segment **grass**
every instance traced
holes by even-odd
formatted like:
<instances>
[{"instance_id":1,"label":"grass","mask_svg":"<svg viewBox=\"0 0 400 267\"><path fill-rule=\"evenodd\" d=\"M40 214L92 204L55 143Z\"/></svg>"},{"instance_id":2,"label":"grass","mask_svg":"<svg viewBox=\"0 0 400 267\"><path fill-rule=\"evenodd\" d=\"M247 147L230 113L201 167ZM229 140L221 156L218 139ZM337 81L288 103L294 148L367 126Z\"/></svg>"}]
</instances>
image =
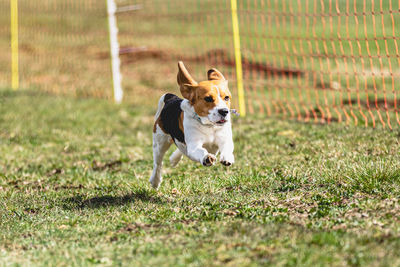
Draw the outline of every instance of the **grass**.
<instances>
[{"instance_id":1,"label":"grass","mask_svg":"<svg viewBox=\"0 0 400 267\"><path fill-rule=\"evenodd\" d=\"M331 124L327 126L253 117L237 119L233 122L236 164L229 169L219 165L207 169L186 159L173 169L165 162L164 181L159 191L153 191L148 182L152 164L151 133L155 104L125 104L118 106L103 100L79 99L48 95L31 90L12 91L0 90L0 265L55 265L59 266L124 265L217 265L250 266L259 265L296 266L396 266L400 264L400 223L398 219L399 209L400 177L399 132Z\"/></svg>"}]
</instances>

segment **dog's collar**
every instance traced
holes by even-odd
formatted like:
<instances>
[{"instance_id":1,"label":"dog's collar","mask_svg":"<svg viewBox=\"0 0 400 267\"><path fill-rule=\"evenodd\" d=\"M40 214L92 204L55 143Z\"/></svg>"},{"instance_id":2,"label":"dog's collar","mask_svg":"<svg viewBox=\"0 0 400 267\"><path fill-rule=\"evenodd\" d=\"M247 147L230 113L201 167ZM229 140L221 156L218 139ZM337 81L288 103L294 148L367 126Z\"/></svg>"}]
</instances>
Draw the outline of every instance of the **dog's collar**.
<instances>
[{"instance_id":1,"label":"dog's collar","mask_svg":"<svg viewBox=\"0 0 400 267\"><path fill-rule=\"evenodd\" d=\"M216 125L215 123L211 123L209 124L203 123L201 117L195 112L193 112L193 116L192 117L196 120L203 125L208 127L212 127ZM236 110L237 109L231 109L230 112L235 115L237 116L241 116L240 115Z\"/></svg>"},{"instance_id":2,"label":"dog's collar","mask_svg":"<svg viewBox=\"0 0 400 267\"><path fill-rule=\"evenodd\" d=\"M193 112L193 116L191 116L201 124L208 127L212 127L216 124L211 123L209 124L203 123L203 122L200 116L195 112Z\"/></svg>"}]
</instances>

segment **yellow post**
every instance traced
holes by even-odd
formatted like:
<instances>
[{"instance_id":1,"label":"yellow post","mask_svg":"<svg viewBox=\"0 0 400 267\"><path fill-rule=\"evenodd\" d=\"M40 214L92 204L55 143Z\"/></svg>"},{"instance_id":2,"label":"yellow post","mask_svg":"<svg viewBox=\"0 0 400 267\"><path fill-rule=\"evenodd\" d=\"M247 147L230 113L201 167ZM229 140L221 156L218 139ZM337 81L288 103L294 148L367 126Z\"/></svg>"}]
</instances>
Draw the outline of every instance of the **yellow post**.
<instances>
[{"instance_id":1,"label":"yellow post","mask_svg":"<svg viewBox=\"0 0 400 267\"><path fill-rule=\"evenodd\" d=\"M18 46L18 0L10 0L11 14L11 46L12 60L11 64L12 76L12 87L14 90L18 89L19 85L19 67Z\"/></svg>"},{"instance_id":2,"label":"yellow post","mask_svg":"<svg viewBox=\"0 0 400 267\"><path fill-rule=\"evenodd\" d=\"M240 40L239 25L237 11L237 0L231 0L232 23L233 31L234 49L235 55L236 69L237 83L238 91L239 107L239 111L242 116L246 116L246 112L244 96L243 82L242 61L240 44Z\"/></svg>"}]
</instances>

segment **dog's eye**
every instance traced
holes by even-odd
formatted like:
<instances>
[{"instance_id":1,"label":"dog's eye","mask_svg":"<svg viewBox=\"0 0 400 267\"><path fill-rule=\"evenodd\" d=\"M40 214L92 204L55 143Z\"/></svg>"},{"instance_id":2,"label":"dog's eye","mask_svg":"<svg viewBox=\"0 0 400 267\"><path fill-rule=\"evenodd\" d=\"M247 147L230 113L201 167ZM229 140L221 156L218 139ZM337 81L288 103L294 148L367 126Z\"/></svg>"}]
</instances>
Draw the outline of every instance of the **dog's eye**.
<instances>
[{"instance_id":1,"label":"dog's eye","mask_svg":"<svg viewBox=\"0 0 400 267\"><path fill-rule=\"evenodd\" d=\"M225 96L224 100L227 101L231 100L230 99L230 97L229 96Z\"/></svg>"},{"instance_id":2,"label":"dog's eye","mask_svg":"<svg viewBox=\"0 0 400 267\"><path fill-rule=\"evenodd\" d=\"M207 102L211 102L209 103L214 102L214 100L211 96L207 96L209 97L205 97L204 100Z\"/></svg>"}]
</instances>

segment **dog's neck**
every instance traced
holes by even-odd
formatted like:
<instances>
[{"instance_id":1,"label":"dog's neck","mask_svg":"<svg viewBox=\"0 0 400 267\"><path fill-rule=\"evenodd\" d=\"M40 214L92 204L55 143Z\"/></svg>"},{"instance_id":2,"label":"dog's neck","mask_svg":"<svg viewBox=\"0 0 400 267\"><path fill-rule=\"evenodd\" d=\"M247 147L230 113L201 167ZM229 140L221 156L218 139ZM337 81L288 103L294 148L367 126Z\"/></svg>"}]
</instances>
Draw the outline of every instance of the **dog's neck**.
<instances>
[{"instance_id":1,"label":"dog's neck","mask_svg":"<svg viewBox=\"0 0 400 267\"><path fill-rule=\"evenodd\" d=\"M219 126L214 123L213 123L206 118L199 116L195 111L193 107L188 100L184 99L181 104L181 108L183 111L184 112L189 115L189 117L195 120L200 124L203 126L211 128L212 127Z\"/></svg>"},{"instance_id":2,"label":"dog's neck","mask_svg":"<svg viewBox=\"0 0 400 267\"><path fill-rule=\"evenodd\" d=\"M192 117L197 121L204 126L209 127L214 127L215 125L215 124L210 122L206 123L204 123L202 117L201 117L195 112L193 112Z\"/></svg>"}]
</instances>

